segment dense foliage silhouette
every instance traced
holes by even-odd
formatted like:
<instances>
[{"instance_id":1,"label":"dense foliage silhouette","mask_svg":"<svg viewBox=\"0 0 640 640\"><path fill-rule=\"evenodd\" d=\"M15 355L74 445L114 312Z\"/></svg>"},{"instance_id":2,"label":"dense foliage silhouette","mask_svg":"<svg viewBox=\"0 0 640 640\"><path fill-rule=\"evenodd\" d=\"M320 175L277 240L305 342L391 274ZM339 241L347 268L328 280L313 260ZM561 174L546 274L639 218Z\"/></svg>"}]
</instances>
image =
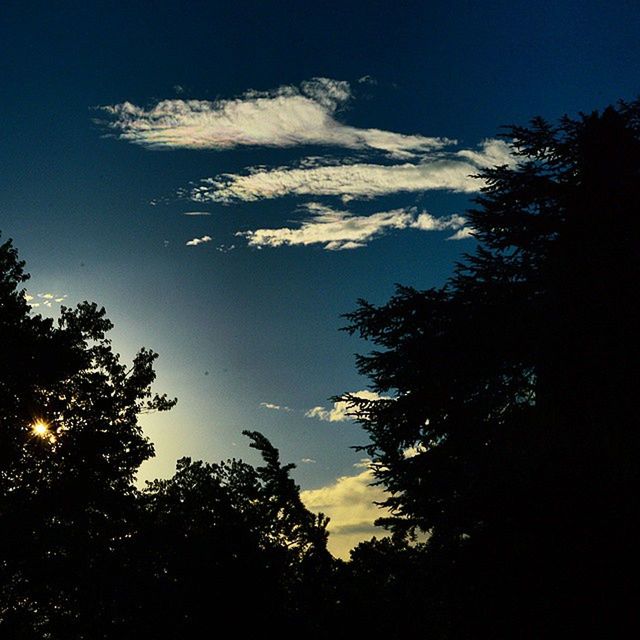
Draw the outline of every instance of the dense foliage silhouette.
<instances>
[{"instance_id":1,"label":"dense foliage silhouette","mask_svg":"<svg viewBox=\"0 0 640 640\"><path fill-rule=\"evenodd\" d=\"M100 597L96 594L129 532L131 513L135 511L136 493L133 483L137 467L154 452L137 423L137 415L144 410L166 410L174 404L164 396L152 396L150 386L154 378L152 364L156 354L142 349L128 368L121 364L105 334L112 326L95 304L83 303L74 310L63 308L57 325L50 319L31 315L20 286L28 277L10 241L0 245L0 495L0 589L2 625L6 637L82 637L89 625L92 629L102 616ZM40 423L40 432L33 429L35 423Z\"/></svg>"},{"instance_id":2,"label":"dense foliage silhouette","mask_svg":"<svg viewBox=\"0 0 640 640\"><path fill-rule=\"evenodd\" d=\"M129 367L121 364L107 337L111 324L96 304L82 303L75 310L62 308L58 322L31 313L21 286L28 278L10 240L0 245L0 541L0 637L69 639L184 638L229 623L240 635L254 634L261 628L279 629L288 637L305 631L311 637L326 619L322 608L330 607L335 562L326 549L326 516L311 514L300 501L299 488L289 476L294 465L281 465L277 449L259 432L245 432L266 463L257 469L236 459L214 465L182 458L172 479L152 482L142 491L134 486L135 474L140 464L154 454L152 445L143 435L137 420L142 411L169 410L176 401L152 393L154 353L142 348Z\"/></svg>"},{"instance_id":3,"label":"dense foliage silhouette","mask_svg":"<svg viewBox=\"0 0 640 640\"><path fill-rule=\"evenodd\" d=\"M423 592L426 604L441 602L447 637L539 637L609 634L631 614L635 573L629 566L638 518L637 487L639 446L635 402L638 373L638 331L640 176L640 103L633 102L551 125L538 117L527 127L511 126L504 137L512 144L517 163L483 171L486 185L468 217L479 246L459 264L446 286L421 292L404 286L382 307L361 300L346 329L373 342L379 348L356 362L378 392L391 394L392 400L367 401L346 396L372 441L366 448L376 466L376 476L389 492L387 504L395 514L384 522L400 538L420 530L430 535L425 551L431 572L439 571L437 582Z\"/></svg>"}]
</instances>

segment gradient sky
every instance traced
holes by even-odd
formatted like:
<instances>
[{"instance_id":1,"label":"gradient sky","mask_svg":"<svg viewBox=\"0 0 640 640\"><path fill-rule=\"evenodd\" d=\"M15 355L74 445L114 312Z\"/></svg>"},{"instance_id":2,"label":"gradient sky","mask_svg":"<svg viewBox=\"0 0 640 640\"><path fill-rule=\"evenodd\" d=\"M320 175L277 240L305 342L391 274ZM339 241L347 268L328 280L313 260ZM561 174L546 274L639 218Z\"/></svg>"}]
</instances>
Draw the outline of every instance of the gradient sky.
<instances>
[{"instance_id":1,"label":"gradient sky","mask_svg":"<svg viewBox=\"0 0 640 640\"><path fill-rule=\"evenodd\" d=\"M460 216L481 184L468 176L483 166L511 161L508 148L495 138L502 124L525 123L536 114L552 119L639 96L640 83L640 7L637 2L463 2L459 1L381 2L6 2L0 8L1 165L0 230L14 241L32 276L27 288L36 312L55 315L57 307L87 299L103 304L114 323L113 345L127 359L143 344L159 352L157 390L180 398L172 413L144 418L145 431L156 445L157 457L143 466L139 479L170 475L179 456L216 460L238 456L255 463L240 430L261 430L297 468L295 475L310 505L334 516L334 539L350 545L370 532L370 475L351 446L366 443L365 434L328 400L333 394L366 390L368 382L356 373L353 354L368 347L339 329L359 297L382 304L398 282L422 288L442 284L463 252L474 249Z\"/></svg>"}]
</instances>

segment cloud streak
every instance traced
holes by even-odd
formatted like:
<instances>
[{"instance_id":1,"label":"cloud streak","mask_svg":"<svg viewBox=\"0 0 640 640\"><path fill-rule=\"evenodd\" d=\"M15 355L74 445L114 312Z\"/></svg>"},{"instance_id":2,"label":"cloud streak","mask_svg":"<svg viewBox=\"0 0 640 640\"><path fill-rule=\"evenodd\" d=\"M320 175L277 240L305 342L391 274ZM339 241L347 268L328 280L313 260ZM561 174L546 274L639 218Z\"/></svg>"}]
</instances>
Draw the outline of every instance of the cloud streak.
<instances>
[{"instance_id":1,"label":"cloud streak","mask_svg":"<svg viewBox=\"0 0 640 640\"><path fill-rule=\"evenodd\" d=\"M322 244L326 250L334 251L354 249L364 247L372 240L393 231L412 228L427 231L451 230L457 232L450 238L461 239L468 236L461 233L465 228L465 220L460 214L437 218L426 212L419 213L414 209L397 209L375 213L364 216L355 216L346 211L341 211L316 203L309 203L305 207L311 216L301 222L298 227L267 228L236 232L236 236L244 237L249 245L256 248L290 246L306 246L316 244Z\"/></svg>"},{"instance_id":2,"label":"cloud streak","mask_svg":"<svg viewBox=\"0 0 640 640\"><path fill-rule=\"evenodd\" d=\"M371 128L358 128L343 124L336 119L336 113L353 97L349 82L325 78L315 78L298 86L287 85L268 92L249 91L238 98L212 101L174 99L161 101L147 109L128 102L100 107L107 120L97 122L112 131L118 138L153 149L174 148L223 150L244 146L287 147L302 145L318 145L384 152L396 158L408 157L441 147L449 142L445 139L415 135L409 135Z\"/></svg>"},{"instance_id":3,"label":"cloud streak","mask_svg":"<svg viewBox=\"0 0 640 640\"><path fill-rule=\"evenodd\" d=\"M337 196L344 200L372 198L396 193L441 190L463 193L478 192L484 184L482 180L472 177L482 169L497 165L514 163L508 145L498 140L486 140L478 150L462 150L457 152L432 154L417 163L408 162L397 164L352 163L327 166L303 167L256 168L245 174L224 174L203 180L189 191L189 198L196 202L217 202L227 204L235 202L278 198L290 195L301 196Z\"/></svg>"},{"instance_id":4,"label":"cloud streak","mask_svg":"<svg viewBox=\"0 0 640 640\"><path fill-rule=\"evenodd\" d=\"M293 410L287 406L284 406L273 403L267 402L262 402L261 401L260 406L267 409L277 411L292 412Z\"/></svg>"}]
</instances>

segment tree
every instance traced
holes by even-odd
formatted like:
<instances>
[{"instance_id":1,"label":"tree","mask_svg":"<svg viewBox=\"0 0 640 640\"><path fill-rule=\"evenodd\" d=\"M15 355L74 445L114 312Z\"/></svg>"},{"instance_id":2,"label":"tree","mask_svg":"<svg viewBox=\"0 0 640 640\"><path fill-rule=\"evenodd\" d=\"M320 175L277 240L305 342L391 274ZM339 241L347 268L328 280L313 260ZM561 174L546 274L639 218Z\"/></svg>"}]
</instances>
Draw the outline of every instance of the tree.
<instances>
[{"instance_id":1,"label":"tree","mask_svg":"<svg viewBox=\"0 0 640 640\"><path fill-rule=\"evenodd\" d=\"M111 614L102 609L113 595L105 593L123 541L129 534L129 520L136 507L135 472L141 463L154 454L152 445L143 435L137 419L141 411L167 410L176 402L151 393L156 354L142 348L129 368L121 364L106 335L112 326L96 304L82 303L74 310L63 307L58 322L32 314L20 285L29 278L10 241L0 245L0 494L0 627L8 637L101 637L96 630Z\"/></svg>"},{"instance_id":2,"label":"tree","mask_svg":"<svg viewBox=\"0 0 640 640\"><path fill-rule=\"evenodd\" d=\"M369 377L375 391L392 394L392 399L369 401L347 396L372 442L366 449L375 462L377 478L389 492L387 503L395 515L385 522L395 533L429 532L428 553L447 560L440 584L455 584L455 597L449 600L450 618L457 637L480 637L486 632L498 637L546 637L563 625L568 629L582 618L590 632L612 626L630 611L631 573L619 572L632 554L639 508L633 494L637 485L639 444L634 405L638 376L638 287L640 272L638 255L640 196L640 101L573 118L564 117L556 127L537 117L528 127L510 126L504 136L511 143L517 163L483 171L484 187L468 217L478 243L475 253L466 256L444 287L423 291L401 286L387 304L377 307L362 300L349 318L347 330L373 342L379 349L357 358L358 370Z\"/></svg>"},{"instance_id":3,"label":"tree","mask_svg":"<svg viewBox=\"0 0 640 640\"><path fill-rule=\"evenodd\" d=\"M311 636L327 620L320 615L326 605L322 596L329 587L334 563L326 548L328 518L308 512L300 499L299 489L289 474L295 465L281 465L277 449L260 433L246 431L252 446L259 450L265 462L264 466L256 468L239 460L211 464L184 458L178 461L175 475L167 480L155 480L143 491L144 519L131 549L132 564L139 563L142 567L135 582L130 585L132 601L142 602L137 620L133 615L126 625L131 638L146 634L158 638L193 637L206 627L213 631L224 619L231 621L235 632L241 635L264 634L266 629L285 637Z\"/></svg>"},{"instance_id":4,"label":"tree","mask_svg":"<svg viewBox=\"0 0 640 640\"><path fill-rule=\"evenodd\" d=\"M0 245L0 453L0 633L2 637L77 640L192 637L225 621L249 636L269 630L288 637L322 637L336 599L331 582L336 564L326 549L328 518L310 513L301 502L300 489L289 475L295 465L282 465L278 450L259 432L245 432L265 462L258 469L236 459L214 465L182 458L172 479L153 481L141 492L134 484L136 470L154 451L137 422L141 412L170 409L176 401L152 393L154 353L142 348L129 367L122 365L107 336L112 325L95 304L82 303L74 310L63 307L58 322L32 314L21 286L28 277L10 241Z\"/></svg>"}]
</instances>

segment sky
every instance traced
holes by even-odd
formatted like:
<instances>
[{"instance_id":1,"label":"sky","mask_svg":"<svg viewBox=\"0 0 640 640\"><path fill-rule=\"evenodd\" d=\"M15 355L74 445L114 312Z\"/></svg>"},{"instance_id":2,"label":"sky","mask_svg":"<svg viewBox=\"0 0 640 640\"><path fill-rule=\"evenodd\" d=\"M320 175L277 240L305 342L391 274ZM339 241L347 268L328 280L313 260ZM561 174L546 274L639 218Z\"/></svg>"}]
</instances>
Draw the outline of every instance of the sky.
<instances>
[{"instance_id":1,"label":"sky","mask_svg":"<svg viewBox=\"0 0 640 640\"><path fill-rule=\"evenodd\" d=\"M27 288L34 314L57 315L60 306L91 300L103 305L114 324L113 346L127 360L143 345L159 353L156 390L179 398L171 413L143 417L143 429L156 446L156 457L142 466L138 482L171 475L180 456L216 461L233 457L258 462L240 431L260 430L280 449L283 461L296 463L295 478L309 507L332 516L330 549L344 558L351 546L375 533L371 521L382 513L371 503L383 497L358 446L368 443L365 433L331 397L348 391L373 395L368 380L356 373L354 353L366 353L370 346L340 329L360 298L382 305L398 283L423 288L442 285L463 254L476 246L463 215L483 182L472 176L485 167L515 162L510 149L498 136L504 125L589 112L640 94L640 6L637 2L553 1L266 2L6 2L0 6L0 232L14 241L32 276Z\"/></svg>"}]
</instances>

